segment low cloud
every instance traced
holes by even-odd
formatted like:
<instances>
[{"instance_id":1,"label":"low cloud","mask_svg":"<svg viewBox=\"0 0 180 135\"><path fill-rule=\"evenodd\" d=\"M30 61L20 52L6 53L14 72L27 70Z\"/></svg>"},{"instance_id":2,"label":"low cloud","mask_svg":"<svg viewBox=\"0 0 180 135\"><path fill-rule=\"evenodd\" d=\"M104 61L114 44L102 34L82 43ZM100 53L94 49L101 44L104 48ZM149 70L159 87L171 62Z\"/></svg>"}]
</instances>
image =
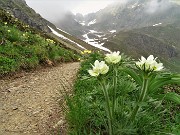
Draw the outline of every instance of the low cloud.
<instances>
[{"instance_id":1,"label":"low cloud","mask_svg":"<svg viewBox=\"0 0 180 135\"><path fill-rule=\"evenodd\" d=\"M171 2L170 4L169 0L152 0L146 3L148 4L145 6L147 6L146 11L147 13L151 14L156 12L160 12L158 11L162 12L170 8L171 6Z\"/></svg>"},{"instance_id":2,"label":"low cloud","mask_svg":"<svg viewBox=\"0 0 180 135\"><path fill-rule=\"evenodd\" d=\"M52 22L56 22L56 21L61 19L64 18L65 14L75 7L75 6L81 2L80 0L26 0L26 3L38 13L42 15L43 17Z\"/></svg>"},{"instance_id":3,"label":"low cloud","mask_svg":"<svg viewBox=\"0 0 180 135\"><path fill-rule=\"evenodd\" d=\"M77 9L75 8L85 8L89 7L89 5L85 6L79 6L83 3L85 3L89 1L94 2L92 1L97 2L97 0L61 0L26 0L27 4L31 7L37 12L40 13L43 17L52 22L55 23L59 20L63 19L65 16L67 12L72 11ZM171 5L169 1L171 0L144 0L146 4L145 5L146 7L144 11L145 12L149 14L150 14L161 11L163 12L164 11L171 7L170 5ZM140 2L143 0L98 0L99 1L117 2L124 5L128 3L129 2ZM90 11L88 12L92 12L94 11ZM97 4L96 5L97 7Z\"/></svg>"}]
</instances>

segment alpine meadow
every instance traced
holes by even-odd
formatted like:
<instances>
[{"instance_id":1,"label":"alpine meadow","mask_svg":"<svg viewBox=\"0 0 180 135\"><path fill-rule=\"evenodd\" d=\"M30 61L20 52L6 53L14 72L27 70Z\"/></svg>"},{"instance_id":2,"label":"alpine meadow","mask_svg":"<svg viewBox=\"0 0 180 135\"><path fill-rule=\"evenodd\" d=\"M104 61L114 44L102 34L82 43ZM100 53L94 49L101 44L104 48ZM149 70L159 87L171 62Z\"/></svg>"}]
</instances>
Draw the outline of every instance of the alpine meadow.
<instances>
[{"instance_id":1,"label":"alpine meadow","mask_svg":"<svg viewBox=\"0 0 180 135\"><path fill-rule=\"evenodd\" d=\"M91 135L180 135L180 4L179 0L68 0L54 1L42 0L0 0L0 112L0 135Z\"/></svg>"}]
</instances>

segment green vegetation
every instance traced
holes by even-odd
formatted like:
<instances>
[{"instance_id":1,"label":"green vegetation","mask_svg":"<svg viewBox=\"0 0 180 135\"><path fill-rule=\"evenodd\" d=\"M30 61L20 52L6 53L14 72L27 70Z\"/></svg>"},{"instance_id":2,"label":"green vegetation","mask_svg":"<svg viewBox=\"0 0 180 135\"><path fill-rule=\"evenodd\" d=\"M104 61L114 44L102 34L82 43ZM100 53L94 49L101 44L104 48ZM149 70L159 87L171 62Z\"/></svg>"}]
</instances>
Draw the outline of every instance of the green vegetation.
<instances>
[{"instance_id":1,"label":"green vegetation","mask_svg":"<svg viewBox=\"0 0 180 135\"><path fill-rule=\"evenodd\" d=\"M46 35L39 32L34 29L29 27L29 26L24 24L17 19L13 17L8 13L7 14L4 10L0 10L0 19L1 17L0 24L0 74L3 75L12 72L14 72L20 69L26 69L35 68L37 65L42 64L48 64L48 62L54 62L52 63L61 62L65 62L74 61L78 59L78 57L75 53L75 52L65 49L62 44L60 44Z\"/></svg>"},{"instance_id":2,"label":"green vegetation","mask_svg":"<svg viewBox=\"0 0 180 135\"><path fill-rule=\"evenodd\" d=\"M67 40L64 40L55 35L51 33L50 34L50 29L47 27L49 26L59 33L63 35L69 39L81 45L87 49L91 50L95 50L96 48L87 44L87 43L75 37L60 30L56 28L56 26L50 22L40 16L40 14L36 13L33 9L28 6L25 1L21 0L13 0L15 1L9 0L1 0L0 3L0 7L5 10L8 11L13 14L23 22L28 24L34 28L35 28L38 30L45 32L47 32L47 34L55 39L59 42L66 46L66 47L70 48L79 52L79 50L84 50L73 43ZM77 31L74 33L76 33L75 36L77 36ZM75 26L73 26L73 29L75 29ZM66 25L67 27L67 24Z\"/></svg>"},{"instance_id":3,"label":"green vegetation","mask_svg":"<svg viewBox=\"0 0 180 135\"><path fill-rule=\"evenodd\" d=\"M117 33L115 37L113 35L109 40L109 41L104 44L104 46L112 50L112 51L119 50L134 58L138 58L141 56L147 56L151 54L152 54L158 57L164 64L167 68L168 69L174 72L179 72L180 70L180 65L179 61L180 57L180 38L179 40L180 29L172 25L168 25L166 26L146 27L132 30L124 32L121 32Z\"/></svg>"},{"instance_id":4,"label":"green vegetation","mask_svg":"<svg viewBox=\"0 0 180 135\"><path fill-rule=\"evenodd\" d=\"M179 97L180 92L179 79L180 79L179 74L174 74L162 72L153 72L148 74L148 83L142 85L143 81L143 76L147 75L147 71L145 74L139 70L134 66L134 61L122 54L120 63L116 65L109 64L109 72L103 75L103 74L96 77L90 77L88 70L92 69L92 65L95 60L104 61L104 56L99 53L93 53L88 56L83 57L87 59L81 63L81 67L79 71L79 74L74 86L74 95L67 98L67 103L69 110L67 113L67 119L69 123L69 134L74 135L107 135L113 133L115 135L160 135L169 134L176 135L180 133L180 117L179 113L180 95ZM113 115L109 117L107 104L107 100L106 93L110 99L108 103L111 111ZM164 87L162 86L169 83L177 84L179 85L169 86ZM141 98L141 89L146 91L143 98ZM112 123L113 132L112 132L108 125ZM168 90L173 86L174 91ZM112 119L112 122L109 122L109 119ZM103 88L101 84L105 84ZM114 97L114 91L116 92Z\"/></svg>"}]
</instances>

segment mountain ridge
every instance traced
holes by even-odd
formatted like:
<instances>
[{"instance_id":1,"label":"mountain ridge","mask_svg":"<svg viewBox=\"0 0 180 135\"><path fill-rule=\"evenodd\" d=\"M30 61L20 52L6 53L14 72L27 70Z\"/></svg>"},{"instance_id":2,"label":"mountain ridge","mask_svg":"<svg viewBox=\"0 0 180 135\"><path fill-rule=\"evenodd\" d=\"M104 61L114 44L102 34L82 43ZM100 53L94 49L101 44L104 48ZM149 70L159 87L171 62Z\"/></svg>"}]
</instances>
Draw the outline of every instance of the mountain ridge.
<instances>
[{"instance_id":1,"label":"mountain ridge","mask_svg":"<svg viewBox=\"0 0 180 135\"><path fill-rule=\"evenodd\" d=\"M170 68L172 67L176 69L180 68L180 63L176 61L178 61L180 53L180 42L178 36L180 33L179 29L180 27L180 5L175 2L171 0L130 0L126 3L118 3L112 4L103 9L102 9L95 13L91 13L84 16L80 14L72 15L70 19L71 21L75 21L79 23L78 28L79 32L73 35L79 38L90 43L96 42L99 46L103 46L113 51L119 50L131 55L131 56L136 58L142 55L146 56L152 54L159 57L163 60L168 64ZM65 21L59 22L68 26L68 19ZM72 23L69 27L71 29L70 33L73 34L73 27ZM61 27L61 29L66 30L66 28ZM170 66L174 64L176 66Z\"/></svg>"},{"instance_id":2,"label":"mountain ridge","mask_svg":"<svg viewBox=\"0 0 180 135\"><path fill-rule=\"evenodd\" d=\"M14 17L18 18L25 23L28 24L33 27L39 30L41 30L45 32L50 32L50 30L47 26L47 25L51 25L53 24L43 18L38 14L31 8L27 5L25 0L1 0L0 3L0 7L8 12L10 12Z\"/></svg>"}]
</instances>

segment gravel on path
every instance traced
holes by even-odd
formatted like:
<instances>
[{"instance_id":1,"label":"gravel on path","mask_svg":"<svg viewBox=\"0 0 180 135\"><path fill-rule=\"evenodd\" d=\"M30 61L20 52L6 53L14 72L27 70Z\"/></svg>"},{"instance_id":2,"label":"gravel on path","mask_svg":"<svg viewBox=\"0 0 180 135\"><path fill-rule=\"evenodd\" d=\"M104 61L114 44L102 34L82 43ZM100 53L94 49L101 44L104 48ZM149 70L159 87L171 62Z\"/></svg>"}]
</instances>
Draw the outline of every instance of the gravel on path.
<instances>
[{"instance_id":1,"label":"gravel on path","mask_svg":"<svg viewBox=\"0 0 180 135\"><path fill-rule=\"evenodd\" d=\"M65 103L63 94L67 93L71 93L74 79L76 78L76 75L79 68L79 62L71 63L62 64L58 66L50 68L46 68L38 71L34 71L30 73L26 73L23 75L16 78L4 79L0 80L0 135L47 135L56 134L58 128L59 134L63 135L67 134L65 132L66 126L64 114L64 109L63 107Z\"/></svg>"}]
</instances>

